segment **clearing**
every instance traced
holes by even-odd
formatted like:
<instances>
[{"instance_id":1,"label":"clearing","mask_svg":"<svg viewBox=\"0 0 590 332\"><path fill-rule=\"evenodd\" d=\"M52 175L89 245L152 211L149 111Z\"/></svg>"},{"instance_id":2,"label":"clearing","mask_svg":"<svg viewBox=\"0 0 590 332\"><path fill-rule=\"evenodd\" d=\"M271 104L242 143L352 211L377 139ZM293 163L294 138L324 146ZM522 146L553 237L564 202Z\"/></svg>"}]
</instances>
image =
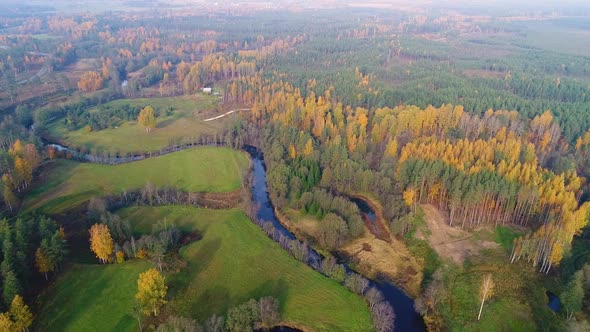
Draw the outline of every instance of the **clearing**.
<instances>
[{"instance_id":1,"label":"clearing","mask_svg":"<svg viewBox=\"0 0 590 332\"><path fill-rule=\"evenodd\" d=\"M423 233L418 235L419 238L427 238L429 244L437 253L440 257L452 260L456 263L461 265L467 257L477 255L483 250L490 249L496 249L500 247L496 242L482 239L480 237L461 229L449 226L447 217L440 212L437 208L429 204L425 204L421 206L425 214L425 219L428 230L429 236L425 236ZM482 228L475 231L482 231Z\"/></svg>"},{"instance_id":2,"label":"clearing","mask_svg":"<svg viewBox=\"0 0 590 332\"><path fill-rule=\"evenodd\" d=\"M295 260L270 239L239 210L211 210L174 206L158 207L129 207L118 212L121 217L130 220L136 233L149 233L154 225L163 219L185 231L197 231L204 236L201 240L189 244L180 249L180 257L189 264L182 271L166 273L169 302L162 314L172 313L176 315L193 317L201 322L213 314L225 315L227 309L250 299L266 296L273 296L279 299L282 318L281 324L316 331L372 331L371 319L368 308L361 298L302 263ZM136 291L136 280L138 273L149 268L145 261L132 260L120 265L79 265L67 271L41 299L42 309L37 322L48 331L137 331L137 326L131 313L133 297Z\"/></svg>"},{"instance_id":3,"label":"clearing","mask_svg":"<svg viewBox=\"0 0 590 332\"><path fill-rule=\"evenodd\" d=\"M185 138L195 142L201 135L215 135L232 117L226 117L217 121L206 122L202 120L219 113L216 109L218 97L210 95L194 95L192 96L154 98L125 99L117 100L105 104L104 106L115 108L125 105L142 108L149 105L160 111L160 116L156 118L157 122L156 128L147 134L143 127L139 126L137 121L124 121L118 127L88 132L83 128L72 131L68 131L63 118L56 121L48 126L48 136L70 147L98 153L98 152L124 155L128 153L143 152L153 152L170 145L181 143ZM99 108L92 108L88 112L99 112ZM170 108L174 110L167 115L165 111Z\"/></svg>"},{"instance_id":4,"label":"clearing","mask_svg":"<svg viewBox=\"0 0 590 332\"><path fill-rule=\"evenodd\" d=\"M138 189L150 183L157 187L172 186L182 191L189 192L230 192L240 188L242 172L249 166L249 159L244 152L221 147L199 147L130 163L118 165L102 165L59 159L44 166L42 178L39 185L28 194L24 202L24 210L38 209L47 214L57 214L76 207L94 196L119 193Z\"/></svg>"}]
</instances>

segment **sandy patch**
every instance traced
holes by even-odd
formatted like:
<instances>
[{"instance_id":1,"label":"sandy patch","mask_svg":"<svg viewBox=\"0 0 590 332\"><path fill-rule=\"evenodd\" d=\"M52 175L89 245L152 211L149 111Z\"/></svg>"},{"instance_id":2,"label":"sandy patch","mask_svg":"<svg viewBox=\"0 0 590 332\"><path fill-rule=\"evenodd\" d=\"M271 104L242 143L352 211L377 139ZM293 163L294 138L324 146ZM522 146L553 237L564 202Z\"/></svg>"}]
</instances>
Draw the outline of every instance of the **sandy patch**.
<instances>
[{"instance_id":1,"label":"sandy patch","mask_svg":"<svg viewBox=\"0 0 590 332\"><path fill-rule=\"evenodd\" d=\"M486 249L495 249L500 247L496 242L482 240L476 240L471 233L461 229L449 226L448 221L446 216L434 206L429 204L422 205L425 215L425 219L430 235L426 237L430 245L437 253L440 257L450 259L461 265L468 256L479 254L480 251ZM419 234L420 237L425 238L424 234Z\"/></svg>"}]
</instances>

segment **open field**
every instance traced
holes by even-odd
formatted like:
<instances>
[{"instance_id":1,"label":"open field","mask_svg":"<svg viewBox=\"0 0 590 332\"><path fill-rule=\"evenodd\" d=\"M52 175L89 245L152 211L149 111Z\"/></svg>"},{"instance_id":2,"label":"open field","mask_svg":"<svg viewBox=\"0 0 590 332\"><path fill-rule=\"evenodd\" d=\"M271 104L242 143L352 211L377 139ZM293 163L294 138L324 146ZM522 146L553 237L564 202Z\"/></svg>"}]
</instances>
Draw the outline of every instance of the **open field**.
<instances>
[{"instance_id":1,"label":"open field","mask_svg":"<svg viewBox=\"0 0 590 332\"><path fill-rule=\"evenodd\" d=\"M142 233L149 232L158 221L164 220L186 231L196 230L203 234L203 238L182 248L180 254L189 263L186 269L169 277L170 293L174 298L168 306L176 315L192 316L202 321L213 314L224 314L228 308L253 298L273 296L280 300L283 323L316 331L361 331L370 330L371 322L367 307L361 299L337 283L325 277L291 257L275 243L269 239L239 210L208 210L184 207L131 207L118 212L122 218L129 219L135 230Z\"/></svg>"},{"instance_id":2,"label":"open field","mask_svg":"<svg viewBox=\"0 0 590 332\"><path fill-rule=\"evenodd\" d=\"M48 128L48 134L66 145L77 148L83 148L88 151L105 152L125 154L132 152L153 152L167 146L172 142L178 141L183 138L191 138L195 140L202 134L214 134L224 125L227 118L209 122L201 121L213 114L217 114L214 110L217 103L217 96L197 95L193 96L154 98L125 99L112 101L104 105L116 108L125 105L142 108L149 105L160 111L161 115L157 119L157 127L148 134L136 121L123 122L115 128L110 128L97 131L88 132L82 128L70 132L66 127L63 119L54 122ZM171 114L166 115L164 111L173 107ZM89 112L100 112L97 108L89 110Z\"/></svg>"},{"instance_id":3,"label":"open field","mask_svg":"<svg viewBox=\"0 0 590 332\"><path fill-rule=\"evenodd\" d=\"M119 265L74 265L59 277L55 282L40 298L41 310L36 318L37 326L42 327L43 331L137 331L137 322L132 313L132 307L137 287L137 278L140 273L150 268L150 264L146 261L136 260Z\"/></svg>"},{"instance_id":4,"label":"open field","mask_svg":"<svg viewBox=\"0 0 590 332\"><path fill-rule=\"evenodd\" d=\"M113 166L84 163L66 160L57 160L46 165L39 186L32 190L25 199L24 206L25 210L39 209L45 213L56 214L75 207L95 196L118 193L141 188L149 182L157 187L164 186L172 186L180 190L188 192L228 192L241 188L241 172L248 167L248 158L244 153L227 148L211 147L200 147L140 161Z\"/></svg>"},{"instance_id":5,"label":"open field","mask_svg":"<svg viewBox=\"0 0 590 332\"><path fill-rule=\"evenodd\" d=\"M446 216L434 206L429 204L425 204L421 206L425 214L424 218L426 222L428 233L427 239L430 245L437 253L440 257L449 259L460 265L470 256L479 255L482 250L500 248L496 242L483 239L476 237L472 234L457 227L453 227L449 226ZM421 237L425 237L423 233Z\"/></svg>"}]
</instances>

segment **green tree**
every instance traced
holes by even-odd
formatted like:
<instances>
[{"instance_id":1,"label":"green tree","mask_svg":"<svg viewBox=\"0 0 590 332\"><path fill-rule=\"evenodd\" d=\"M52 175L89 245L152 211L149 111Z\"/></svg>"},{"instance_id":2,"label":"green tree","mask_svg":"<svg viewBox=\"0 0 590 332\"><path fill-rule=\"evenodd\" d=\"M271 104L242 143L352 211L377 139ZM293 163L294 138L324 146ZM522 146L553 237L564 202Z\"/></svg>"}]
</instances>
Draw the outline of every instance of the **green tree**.
<instances>
[{"instance_id":1,"label":"green tree","mask_svg":"<svg viewBox=\"0 0 590 332\"><path fill-rule=\"evenodd\" d=\"M236 307L229 309L227 316L226 327L229 332L249 332L253 331L255 324L259 321L260 317L260 313L258 303L252 299Z\"/></svg>"},{"instance_id":2,"label":"green tree","mask_svg":"<svg viewBox=\"0 0 590 332\"><path fill-rule=\"evenodd\" d=\"M570 319L574 314L581 311L583 302L584 294L584 275L582 270L576 272L573 276L572 280L570 280L564 290L559 297L563 308Z\"/></svg>"}]
</instances>

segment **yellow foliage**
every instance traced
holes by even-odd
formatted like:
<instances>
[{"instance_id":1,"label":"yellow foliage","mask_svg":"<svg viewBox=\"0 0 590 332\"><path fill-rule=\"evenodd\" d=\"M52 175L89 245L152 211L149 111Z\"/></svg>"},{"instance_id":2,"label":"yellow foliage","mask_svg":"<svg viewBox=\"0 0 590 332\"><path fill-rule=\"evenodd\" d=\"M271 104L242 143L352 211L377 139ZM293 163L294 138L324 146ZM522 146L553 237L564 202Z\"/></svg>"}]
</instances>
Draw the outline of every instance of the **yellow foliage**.
<instances>
[{"instance_id":1,"label":"yellow foliage","mask_svg":"<svg viewBox=\"0 0 590 332\"><path fill-rule=\"evenodd\" d=\"M113 241L107 226L103 224L94 224L90 230L90 241L91 249L96 255L103 264L109 261L110 256L113 252Z\"/></svg>"},{"instance_id":2,"label":"yellow foliage","mask_svg":"<svg viewBox=\"0 0 590 332\"><path fill-rule=\"evenodd\" d=\"M124 253L121 251L117 251L116 256L116 260L118 264L122 264L125 260Z\"/></svg>"},{"instance_id":3,"label":"yellow foliage","mask_svg":"<svg viewBox=\"0 0 590 332\"><path fill-rule=\"evenodd\" d=\"M146 107L142 109L138 117L138 123L145 128L146 132L148 132L149 133L152 129L156 127L156 121L155 117L154 110L151 106L146 106Z\"/></svg>"},{"instance_id":4,"label":"yellow foliage","mask_svg":"<svg viewBox=\"0 0 590 332\"><path fill-rule=\"evenodd\" d=\"M167 302L165 299L167 292L167 288L164 278L159 271L154 268L140 274L137 283L138 287L138 291L135 296L145 314L153 313L157 317L159 308Z\"/></svg>"},{"instance_id":5,"label":"yellow foliage","mask_svg":"<svg viewBox=\"0 0 590 332\"><path fill-rule=\"evenodd\" d=\"M33 320L33 316L28 306L24 302L23 298L19 295L16 295L12 301L9 313L14 323L14 327L16 331L26 331L32 324Z\"/></svg>"}]
</instances>

